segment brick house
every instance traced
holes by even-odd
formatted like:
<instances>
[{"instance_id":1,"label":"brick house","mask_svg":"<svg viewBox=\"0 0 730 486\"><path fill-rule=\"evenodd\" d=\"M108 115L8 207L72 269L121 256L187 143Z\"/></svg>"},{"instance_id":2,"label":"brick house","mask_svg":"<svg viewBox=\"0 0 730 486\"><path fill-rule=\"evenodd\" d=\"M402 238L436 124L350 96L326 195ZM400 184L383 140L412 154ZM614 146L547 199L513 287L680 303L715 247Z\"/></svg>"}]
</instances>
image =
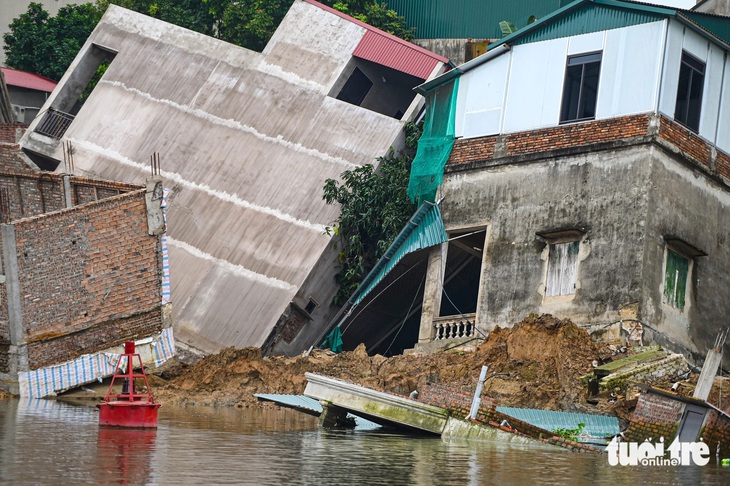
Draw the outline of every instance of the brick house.
<instances>
[{"instance_id":1,"label":"brick house","mask_svg":"<svg viewBox=\"0 0 730 486\"><path fill-rule=\"evenodd\" d=\"M99 379L113 372L114 356L125 341L136 340L145 362L160 364L175 353L169 314L169 299L163 299L163 221L160 178L149 178L148 187L38 171L14 143L0 143L0 220L2 271L0 278L0 387L22 396L37 398ZM7 132L15 138L12 127Z\"/></svg>"},{"instance_id":2,"label":"brick house","mask_svg":"<svg viewBox=\"0 0 730 486\"><path fill-rule=\"evenodd\" d=\"M424 133L428 147L414 161L411 194L421 199L441 199L442 216L450 241L431 250L423 300L418 347L457 336L473 338L476 330L463 324L465 318L483 332L517 322L529 313L551 313L587 325L606 327L629 320L643 324L645 342L654 341L698 359L704 355L730 312L730 247L727 243L730 220L730 75L728 30L730 17L612 0L578 0L490 46L489 52L417 88L427 99L433 129Z\"/></svg>"}]
</instances>

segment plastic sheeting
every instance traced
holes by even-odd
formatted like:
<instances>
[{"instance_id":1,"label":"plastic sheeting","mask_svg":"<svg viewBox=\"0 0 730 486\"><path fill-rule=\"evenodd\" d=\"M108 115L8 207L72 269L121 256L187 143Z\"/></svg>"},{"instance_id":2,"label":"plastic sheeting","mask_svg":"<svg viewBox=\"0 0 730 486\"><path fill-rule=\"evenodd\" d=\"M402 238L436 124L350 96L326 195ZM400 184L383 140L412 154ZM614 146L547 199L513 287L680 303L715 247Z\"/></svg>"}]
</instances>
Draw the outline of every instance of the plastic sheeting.
<instances>
[{"instance_id":1,"label":"plastic sheeting","mask_svg":"<svg viewBox=\"0 0 730 486\"><path fill-rule=\"evenodd\" d=\"M455 117L459 78L442 85L435 89L428 95L423 133L419 140L417 153L412 164L408 190L408 195L414 202L435 201L437 189L442 184L444 168L453 148L455 137Z\"/></svg>"},{"instance_id":2,"label":"plastic sheeting","mask_svg":"<svg viewBox=\"0 0 730 486\"><path fill-rule=\"evenodd\" d=\"M123 345L118 347L119 353L111 352L102 352L84 355L66 362L26 372L20 372L18 378L21 397L30 398L40 398L101 379L112 374L123 349ZM175 355L175 345L172 328L166 328L155 339L145 339L136 343L136 351L146 364L153 363L157 367Z\"/></svg>"}]
</instances>

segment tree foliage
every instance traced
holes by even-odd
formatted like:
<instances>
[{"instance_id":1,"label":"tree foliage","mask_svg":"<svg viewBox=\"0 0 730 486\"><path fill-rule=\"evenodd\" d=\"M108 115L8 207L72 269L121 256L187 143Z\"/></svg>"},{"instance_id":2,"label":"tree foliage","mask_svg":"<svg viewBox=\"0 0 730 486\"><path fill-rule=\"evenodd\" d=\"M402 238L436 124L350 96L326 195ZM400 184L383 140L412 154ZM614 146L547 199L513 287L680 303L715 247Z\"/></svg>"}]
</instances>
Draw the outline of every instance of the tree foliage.
<instances>
[{"instance_id":1,"label":"tree foliage","mask_svg":"<svg viewBox=\"0 0 730 486\"><path fill-rule=\"evenodd\" d=\"M188 29L208 35L213 35L214 17L204 3L204 0L97 0L100 9L104 12L109 4L117 5Z\"/></svg>"},{"instance_id":2,"label":"tree foliage","mask_svg":"<svg viewBox=\"0 0 730 486\"><path fill-rule=\"evenodd\" d=\"M27 11L12 21L9 27L9 32L3 36L7 67L36 73L57 81L61 78L99 20L102 12L93 4L69 5L61 8L55 17L50 16L40 3L31 2Z\"/></svg>"},{"instance_id":3,"label":"tree foliage","mask_svg":"<svg viewBox=\"0 0 730 486\"><path fill-rule=\"evenodd\" d=\"M411 164L413 159L422 127L410 122L406 127L406 149L398 155L392 151L385 157L380 157L378 170L371 164L343 172L341 176L342 181L327 179L324 187L323 198L327 204L340 204L341 211L332 228L328 228L328 233L333 233L340 236L340 250L339 254L340 270L336 276L339 289L333 300L336 305L343 305L394 240L416 208L406 194Z\"/></svg>"},{"instance_id":4,"label":"tree foliage","mask_svg":"<svg viewBox=\"0 0 730 486\"><path fill-rule=\"evenodd\" d=\"M113 4L256 51L262 51L294 1L291 0L96 0L96 2L62 7L56 17L50 16L40 3L31 3L27 12L12 21L9 33L4 36L7 66L40 74L55 80L60 79L108 6ZM328 1L324 3L376 27L408 40L413 36L414 31L407 28L403 17L377 0L362 0Z\"/></svg>"}]
</instances>

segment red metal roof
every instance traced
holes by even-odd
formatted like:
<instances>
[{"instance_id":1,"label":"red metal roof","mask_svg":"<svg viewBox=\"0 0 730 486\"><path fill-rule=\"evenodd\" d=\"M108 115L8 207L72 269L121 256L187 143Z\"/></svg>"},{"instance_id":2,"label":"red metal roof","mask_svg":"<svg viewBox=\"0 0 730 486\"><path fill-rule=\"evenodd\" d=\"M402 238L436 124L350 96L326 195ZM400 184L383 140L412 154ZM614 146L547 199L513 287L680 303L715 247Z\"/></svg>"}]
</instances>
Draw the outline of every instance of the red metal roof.
<instances>
[{"instance_id":1,"label":"red metal roof","mask_svg":"<svg viewBox=\"0 0 730 486\"><path fill-rule=\"evenodd\" d=\"M45 77L35 74L23 71L2 67L1 70L5 78L6 84L9 86L14 86L51 93L57 85L57 83Z\"/></svg>"},{"instance_id":2,"label":"red metal roof","mask_svg":"<svg viewBox=\"0 0 730 486\"><path fill-rule=\"evenodd\" d=\"M439 63L447 64L450 60L423 48L380 30L329 7L312 0L303 0L309 3L365 28L367 31L354 51L353 56L368 60L412 75L425 80Z\"/></svg>"}]
</instances>

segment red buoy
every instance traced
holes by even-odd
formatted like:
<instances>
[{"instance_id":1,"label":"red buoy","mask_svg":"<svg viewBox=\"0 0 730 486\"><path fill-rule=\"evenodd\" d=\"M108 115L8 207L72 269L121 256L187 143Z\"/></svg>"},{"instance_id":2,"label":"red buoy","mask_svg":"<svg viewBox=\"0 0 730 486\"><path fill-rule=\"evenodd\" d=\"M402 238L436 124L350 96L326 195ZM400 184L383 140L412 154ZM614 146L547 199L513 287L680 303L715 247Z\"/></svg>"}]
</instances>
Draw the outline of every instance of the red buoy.
<instances>
[{"instance_id":1,"label":"red buoy","mask_svg":"<svg viewBox=\"0 0 730 486\"><path fill-rule=\"evenodd\" d=\"M125 342L125 354L120 356L108 391L103 402L96 405L99 409L99 424L105 426L130 427L157 427L158 410L161 405L154 402L150 387L146 376L140 355L135 353L135 342ZM121 393L113 393L114 383L121 383ZM135 357L140 371L136 374L134 362Z\"/></svg>"}]
</instances>

